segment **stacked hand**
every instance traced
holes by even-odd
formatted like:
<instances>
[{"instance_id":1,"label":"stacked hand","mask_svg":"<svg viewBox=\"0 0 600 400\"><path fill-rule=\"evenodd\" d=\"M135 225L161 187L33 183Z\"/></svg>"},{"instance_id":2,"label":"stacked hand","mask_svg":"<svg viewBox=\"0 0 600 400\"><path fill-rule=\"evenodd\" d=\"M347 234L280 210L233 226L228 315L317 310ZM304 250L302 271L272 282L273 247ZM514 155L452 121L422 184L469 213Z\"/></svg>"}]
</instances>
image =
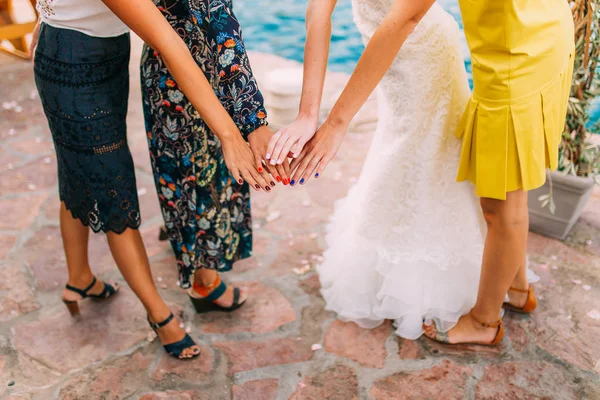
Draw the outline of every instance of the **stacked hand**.
<instances>
[{"instance_id":1,"label":"stacked hand","mask_svg":"<svg viewBox=\"0 0 600 400\"><path fill-rule=\"evenodd\" d=\"M289 164L286 160L286 162L276 166L270 166L263 158L273 134L269 128L263 126L254 131L248 136L249 144L244 141L241 136L234 135L227 139L222 141L223 156L226 164L229 170L237 182L241 185L245 180L253 188L258 191L262 189L268 192L276 185L276 182L289 182Z\"/></svg>"},{"instance_id":2,"label":"stacked hand","mask_svg":"<svg viewBox=\"0 0 600 400\"><path fill-rule=\"evenodd\" d=\"M290 168L292 172L291 182L292 186L296 183L304 184L313 176L318 178L323 172L330 161L335 157L347 130L347 125L339 123L334 123L328 120L314 133L318 123L299 118L287 127L280 130L271 138L265 158L270 160L270 164L278 165L286 160L288 156L293 158Z\"/></svg>"}]
</instances>

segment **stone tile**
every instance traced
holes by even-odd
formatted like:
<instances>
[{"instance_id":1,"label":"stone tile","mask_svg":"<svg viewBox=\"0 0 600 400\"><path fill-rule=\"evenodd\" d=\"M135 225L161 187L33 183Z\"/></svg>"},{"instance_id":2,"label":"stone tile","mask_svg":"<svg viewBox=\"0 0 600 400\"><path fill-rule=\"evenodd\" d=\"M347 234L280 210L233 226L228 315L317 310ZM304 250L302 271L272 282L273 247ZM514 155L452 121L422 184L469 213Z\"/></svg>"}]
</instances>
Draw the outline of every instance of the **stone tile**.
<instances>
[{"instance_id":1,"label":"stone tile","mask_svg":"<svg viewBox=\"0 0 600 400\"><path fill-rule=\"evenodd\" d=\"M373 329L364 329L351 322L344 322L337 320L331 324L326 333L324 341L324 347L327 352L332 353L338 356L350 358L365 367L372 368L383 368L387 354L385 343L391 332L391 324L386 322L377 328Z\"/></svg>"},{"instance_id":2,"label":"stone tile","mask_svg":"<svg viewBox=\"0 0 600 400\"><path fill-rule=\"evenodd\" d=\"M297 185L294 187L287 187L275 188L273 194L277 196L277 204L272 204L270 200L266 217L277 212L281 213L280 217L275 220L268 222L262 220L258 220L265 230L277 236L287 235L288 231L293 231L297 233L311 233L315 227L328 221L329 215L324 213L316 207L304 206L302 204L307 197L307 187L302 187ZM253 201L253 205L259 201ZM323 193L324 197L327 194Z\"/></svg>"},{"instance_id":3,"label":"stone tile","mask_svg":"<svg viewBox=\"0 0 600 400\"><path fill-rule=\"evenodd\" d=\"M36 277L37 287L41 290L52 290L63 286L68 279L66 261L62 243L62 239L59 228L51 227L45 227L39 231L30 239L25 244L19 255L19 259L23 259L32 269ZM112 257L105 236L101 235L90 234L88 250L89 259L93 272L100 277L104 273L117 269Z\"/></svg>"},{"instance_id":4,"label":"stone tile","mask_svg":"<svg viewBox=\"0 0 600 400\"><path fill-rule=\"evenodd\" d=\"M0 147L0 173L7 171L14 170L15 166L19 164L22 160L22 158L15 155L9 153Z\"/></svg>"},{"instance_id":5,"label":"stone tile","mask_svg":"<svg viewBox=\"0 0 600 400\"><path fill-rule=\"evenodd\" d=\"M183 362L165 353L161 355L160 360L158 364L151 373L152 379L159 382L168 379L172 381L179 381L197 384L203 382L209 381L212 368L213 359L210 347L203 345L199 345L201 353L201 355L191 360L187 360Z\"/></svg>"},{"instance_id":6,"label":"stone tile","mask_svg":"<svg viewBox=\"0 0 600 400\"><path fill-rule=\"evenodd\" d=\"M196 390L188 390L186 391L174 391L156 392L142 395L138 400L212 400L208 393L202 393Z\"/></svg>"},{"instance_id":7,"label":"stone tile","mask_svg":"<svg viewBox=\"0 0 600 400\"><path fill-rule=\"evenodd\" d=\"M32 359L23 353L18 354L18 368L12 371L14 380L20 385L24 384L29 387L37 388L46 387L58 383L62 377L62 373L53 369L34 359ZM59 360L65 355L56 353L55 357Z\"/></svg>"},{"instance_id":8,"label":"stone tile","mask_svg":"<svg viewBox=\"0 0 600 400\"><path fill-rule=\"evenodd\" d=\"M46 163L43 158L12 170L0 173L0 193L7 193L11 192L18 193L27 193L33 191L48 190L57 184L57 169L55 160L52 158L50 163Z\"/></svg>"},{"instance_id":9,"label":"stone tile","mask_svg":"<svg viewBox=\"0 0 600 400\"><path fill-rule=\"evenodd\" d=\"M37 301L32 277L23 265L15 261L9 261L5 262L0 262L0 322L9 320L39 309L40 305Z\"/></svg>"},{"instance_id":10,"label":"stone tile","mask_svg":"<svg viewBox=\"0 0 600 400\"><path fill-rule=\"evenodd\" d=\"M41 136L36 137L24 137L10 143L9 147L14 151L27 155L33 156L47 154L53 150L53 144L51 140L45 139Z\"/></svg>"},{"instance_id":11,"label":"stone tile","mask_svg":"<svg viewBox=\"0 0 600 400\"><path fill-rule=\"evenodd\" d=\"M177 284L179 278L176 260L174 254L168 254L157 260L151 260L151 267L157 286L162 289L166 289L178 291L182 290Z\"/></svg>"},{"instance_id":12,"label":"stone tile","mask_svg":"<svg viewBox=\"0 0 600 400\"><path fill-rule=\"evenodd\" d=\"M571 268L563 267L541 275L541 281L535 286L539 301L538 309L532 314L528 327L536 344L542 349L567 362L587 370L594 370L596 364L600 357L600 328L600 321L591 317L594 310L599 311L600 297L600 281L596 273L588 267L582 265ZM590 285L590 290L584 290L582 285Z\"/></svg>"},{"instance_id":13,"label":"stone tile","mask_svg":"<svg viewBox=\"0 0 600 400\"><path fill-rule=\"evenodd\" d=\"M573 265L583 264L584 265L589 263L589 260L584 253L561 242L555 239L549 238L533 233L529 233L528 244L528 255L535 257L543 257L547 262L560 265L566 262ZM558 260L552 260L553 255ZM534 264L533 269L537 271Z\"/></svg>"},{"instance_id":14,"label":"stone tile","mask_svg":"<svg viewBox=\"0 0 600 400\"><path fill-rule=\"evenodd\" d=\"M312 270L316 265L317 261L313 259L313 256L321 256L322 250L316 240L310 238L309 235L295 235L291 238L280 239L277 243L277 247L279 250L279 256L273 261L269 267L270 274L273 276L287 275L293 272L293 268L300 268L304 266L306 262L310 263Z\"/></svg>"},{"instance_id":15,"label":"stone tile","mask_svg":"<svg viewBox=\"0 0 600 400\"><path fill-rule=\"evenodd\" d=\"M315 273L309 277L304 279L300 280L299 284L302 290L309 295L314 296L321 296L320 293L321 286L318 274Z\"/></svg>"},{"instance_id":16,"label":"stone tile","mask_svg":"<svg viewBox=\"0 0 600 400\"><path fill-rule=\"evenodd\" d=\"M0 235L0 260L4 260L9 253L12 249L13 249L16 242L16 237L12 235Z\"/></svg>"},{"instance_id":17,"label":"stone tile","mask_svg":"<svg viewBox=\"0 0 600 400\"><path fill-rule=\"evenodd\" d=\"M358 382L355 372L351 368L340 365L336 365L325 371L302 379L297 390L292 395L288 400L320 400L324 399L333 400L358 400Z\"/></svg>"},{"instance_id":18,"label":"stone tile","mask_svg":"<svg viewBox=\"0 0 600 400\"><path fill-rule=\"evenodd\" d=\"M147 387L146 381L146 372L153 358L137 352L131 356L121 358L107 366L101 366L93 368L89 371L70 380L62 387L59 393L59 398L63 400L75 400L84 399L88 400L121 399L129 397L139 390Z\"/></svg>"},{"instance_id":19,"label":"stone tile","mask_svg":"<svg viewBox=\"0 0 600 400\"><path fill-rule=\"evenodd\" d=\"M425 359L422 349L418 341L408 340L398 337L397 336L398 349L398 357L403 360L410 360Z\"/></svg>"},{"instance_id":20,"label":"stone tile","mask_svg":"<svg viewBox=\"0 0 600 400\"><path fill-rule=\"evenodd\" d=\"M477 385L477 399L548 399L552 398L559 399L572 399L579 398L576 388L573 384L573 377L569 375L566 369L544 362L521 361L523 362L511 362L485 366L484 375Z\"/></svg>"},{"instance_id":21,"label":"stone tile","mask_svg":"<svg viewBox=\"0 0 600 400\"><path fill-rule=\"evenodd\" d=\"M14 344L17 350L55 370L64 373L78 369L104 359L112 354L122 352L144 341L150 329L145 320L145 312L141 304L131 291L124 287L115 298L102 301L87 300L80 302L81 317L72 319L65 308L40 316L39 320L17 325L14 329ZM70 357L63 357L66 353Z\"/></svg>"},{"instance_id":22,"label":"stone tile","mask_svg":"<svg viewBox=\"0 0 600 400\"><path fill-rule=\"evenodd\" d=\"M262 379L247 382L243 384L233 386L233 400L275 400L278 388L278 379Z\"/></svg>"},{"instance_id":23,"label":"stone tile","mask_svg":"<svg viewBox=\"0 0 600 400\"><path fill-rule=\"evenodd\" d=\"M467 380L473 371L468 367L459 365L447 360L444 360L432 368L408 373L399 373L377 380L373 385L369 394L375 399L380 400L428 398L438 398L442 392L445 399L462 399L465 394L467 384Z\"/></svg>"},{"instance_id":24,"label":"stone tile","mask_svg":"<svg viewBox=\"0 0 600 400\"><path fill-rule=\"evenodd\" d=\"M282 365L287 364L301 362L309 360L312 356L311 344L305 341L299 341L294 338L285 338L260 341L236 341L215 343L214 346L225 353L229 361L229 374L232 375L238 372L247 371L268 366Z\"/></svg>"},{"instance_id":25,"label":"stone tile","mask_svg":"<svg viewBox=\"0 0 600 400\"><path fill-rule=\"evenodd\" d=\"M3 216L0 220L0 230L18 230L26 228L30 226L38 216L41 207L48 196L44 194L39 195L34 195L23 198L0 200L0 214ZM2 189L0 189L0 192L5 193Z\"/></svg>"},{"instance_id":26,"label":"stone tile","mask_svg":"<svg viewBox=\"0 0 600 400\"><path fill-rule=\"evenodd\" d=\"M510 343L513 349L517 352L521 352L525 351L530 343L530 340L528 335L527 320L519 316L508 314L503 320L505 332L505 336Z\"/></svg>"},{"instance_id":27,"label":"stone tile","mask_svg":"<svg viewBox=\"0 0 600 400\"><path fill-rule=\"evenodd\" d=\"M158 197L156 193L154 179L149 175L138 173L136 177L138 192L138 196L140 207L142 222L155 218L162 221L162 215L159 204Z\"/></svg>"},{"instance_id":28,"label":"stone tile","mask_svg":"<svg viewBox=\"0 0 600 400\"><path fill-rule=\"evenodd\" d=\"M202 331L209 333L239 333L243 332L260 333L272 332L281 326L296 320L296 315L288 299L280 292L274 288L266 286L259 282L241 283L236 281L236 284L247 287L249 295L248 303L234 313L212 313L205 315L202 319L201 327Z\"/></svg>"}]
</instances>

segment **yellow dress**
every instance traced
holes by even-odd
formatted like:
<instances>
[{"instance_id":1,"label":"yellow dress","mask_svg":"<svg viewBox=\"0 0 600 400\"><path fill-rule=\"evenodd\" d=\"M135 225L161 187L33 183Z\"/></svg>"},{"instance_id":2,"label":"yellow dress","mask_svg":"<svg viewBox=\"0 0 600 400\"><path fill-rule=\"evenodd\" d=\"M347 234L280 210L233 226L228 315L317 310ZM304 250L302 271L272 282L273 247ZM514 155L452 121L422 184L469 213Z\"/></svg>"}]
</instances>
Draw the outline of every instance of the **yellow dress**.
<instances>
[{"instance_id":1,"label":"yellow dress","mask_svg":"<svg viewBox=\"0 0 600 400\"><path fill-rule=\"evenodd\" d=\"M469 180L475 184L478 196L506 200L506 193L520 189L529 190L539 187L545 182L547 168L556 169L558 162L558 149L565 122L573 65L574 43L574 29L571 11L566 0L459 0L465 33L472 57L474 91L461 120L457 135L463 138L462 152L457 181Z\"/></svg>"}]
</instances>

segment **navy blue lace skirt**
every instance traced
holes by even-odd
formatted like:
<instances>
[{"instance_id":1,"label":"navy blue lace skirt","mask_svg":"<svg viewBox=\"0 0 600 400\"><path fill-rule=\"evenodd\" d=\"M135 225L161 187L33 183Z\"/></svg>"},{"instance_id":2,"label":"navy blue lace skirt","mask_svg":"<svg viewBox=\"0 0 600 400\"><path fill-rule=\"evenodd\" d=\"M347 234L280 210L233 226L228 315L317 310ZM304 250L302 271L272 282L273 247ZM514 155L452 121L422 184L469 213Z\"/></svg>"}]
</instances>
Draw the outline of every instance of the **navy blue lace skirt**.
<instances>
[{"instance_id":1,"label":"navy blue lace skirt","mask_svg":"<svg viewBox=\"0 0 600 400\"><path fill-rule=\"evenodd\" d=\"M108 38L92 37L76 31L56 28L44 24L41 29L34 65L36 83L53 138L57 157L60 198L72 215L95 232L103 231L121 233L128 228L139 228L140 216L133 160L127 144L126 116L128 107L130 42L129 34Z\"/></svg>"}]
</instances>

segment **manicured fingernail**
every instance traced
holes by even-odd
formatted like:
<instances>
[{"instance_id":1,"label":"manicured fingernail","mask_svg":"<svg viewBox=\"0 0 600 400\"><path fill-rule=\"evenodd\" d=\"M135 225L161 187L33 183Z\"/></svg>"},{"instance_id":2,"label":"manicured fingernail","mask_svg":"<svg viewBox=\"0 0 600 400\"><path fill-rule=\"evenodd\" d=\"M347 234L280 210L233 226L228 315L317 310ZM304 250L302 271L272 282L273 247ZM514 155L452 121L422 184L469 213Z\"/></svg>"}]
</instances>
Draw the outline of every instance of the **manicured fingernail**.
<instances>
[{"instance_id":1,"label":"manicured fingernail","mask_svg":"<svg viewBox=\"0 0 600 400\"><path fill-rule=\"evenodd\" d=\"M271 158L271 154L269 153L267 153L265 157L266 157L267 160Z\"/></svg>"},{"instance_id":2,"label":"manicured fingernail","mask_svg":"<svg viewBox=\"0 0 600 400\"><path fill-rule=\"evenodd\" d=\"M256 189L260 189L260 185L256 184L255 187Z\"/></svg>"},{"instance_id":3,"label":"manicured fingernail","mask_svg":"<svg viewBox=\"0 0 600 400\"><path fill-rule=\"evenodd\" d=\"M304 180L306 179L302 178L299 183L302 184L306 181Z\"/></svg>"},{"instance_id":4,"label":"manicured fingernail","mask_svg":"<svg viewBox=\"0 0 600 400\"><path fill-rule=\"evenodd\" d=\"M319 173L316 173L315 176L317 179L319 177Z\"/></svg>"},{"instance_id":5,"label":"manicured fingernail","mask_svg":"<svg viewBox=\"0 0 600 400\"><path fill-rule=\"evenodd\" d=\"M259 173L262 173L264 171L262 167L259 167L258 170Z\"/></svg>"},{"instance_id":6,"label":"manicured fingernail","mask_svg":"<svg viewBox=\"0 0 600 400\"><path fill-rule=\"evenodd\" d=\"M280 176L277 176L276 178L277 182L281 182L282 180Z\"/></svg>"},{"instance_id":7,"label":"manicured fingernail","mask_svg":"<svg viewBox=\"0 0 600 400\"><path fill-rule=\"evenodd\" d=\"M265 188L266 191L271 191L271 187L268 186L266 187Z\"/></svg>"},{"instance_id":8,"label":"manicured fingernail","mask_svg":"<svg viewBox=\"0 0 600 400\"><path fill-rule=\"evenodd\" d=\"M289 184L289 180L287 179L286 178L283 182L284 185L288 185Z\"/></svg>"},{"instance_id":9,"label":"manicured fingernail","mask_svg":"<svg viewBox=\"0 0 600 400\"><path fill-rule=\"evenodd\" d=\"M276 160L271 159L270 161L270 165L276 165Z\"/></svg>"},{"instance_id":10,"label":"manicured fingernail","mask_svg":"<svg viewBox=\"0 0 600 400\"><path fill-rule=\"evenodd\" d=\"M291 183L289 183L293 186L295 184L295 180L291 180Z\"/></svg>"},{"instance_id":11,"label":"manicured fingernail","mask_svg":"<svg viewBox=\"0 0 600 400\"><path fill-rule=\"evenodd\" d=\"M272 181L270 182L271 186L274 186L272 187L276 186L275 182Z\"/></svg>"},{"instance_id":12,"label":"manicured fingernail","mask_svg":"<svg viewBox=\"0 0 600 400\"><path fill-rule=\"evenodd\" d=\"M243 184L243 180L241 179L239 179L238 182L239 184Z\"/></svg>"}]
</instances>

